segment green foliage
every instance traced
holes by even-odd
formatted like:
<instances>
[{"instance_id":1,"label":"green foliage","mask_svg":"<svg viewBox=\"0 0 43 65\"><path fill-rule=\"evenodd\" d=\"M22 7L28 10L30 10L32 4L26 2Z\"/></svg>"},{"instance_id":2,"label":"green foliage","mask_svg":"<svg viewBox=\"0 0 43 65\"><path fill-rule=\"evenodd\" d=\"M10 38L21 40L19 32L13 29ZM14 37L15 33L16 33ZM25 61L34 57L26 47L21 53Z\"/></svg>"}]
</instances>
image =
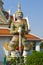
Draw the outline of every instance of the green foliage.
<instances>
[{"instance_id":1,"label":"green foliage","mask_svg":"<svg viewBox=\"0 0 43 65\"><path fill-rule=\"evenodd\" d=\"M33 53L29 56L27 57L26 61L26 65L43 65L43 52L39 52L33 51Z\"/></svg>"}]
</instances>

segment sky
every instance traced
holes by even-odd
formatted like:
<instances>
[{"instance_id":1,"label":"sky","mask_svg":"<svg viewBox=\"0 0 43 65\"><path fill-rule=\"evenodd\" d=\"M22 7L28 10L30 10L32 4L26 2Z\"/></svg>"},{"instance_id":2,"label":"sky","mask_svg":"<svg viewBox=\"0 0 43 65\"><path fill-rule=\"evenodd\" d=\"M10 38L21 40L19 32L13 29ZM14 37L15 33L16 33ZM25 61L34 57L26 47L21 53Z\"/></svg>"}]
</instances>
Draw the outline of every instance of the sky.
<instances>
[{"instance_id":1,"label":"sky","mask_svg":"<svg viewBox=\"0 0 43 65\"><path fill-rule=\"evenodd\" d=\"M20 1L22 10L24 14L24 18L25 17L29 16L29 21L31 32L31 33L41 37L43 38L43 0L3 0L4 4L4 6L3 4L4 9L8 11L10 8L11 12L11 16L12 15L17 11L17 6L19 1Z\"/></svg>"}]
</instances>

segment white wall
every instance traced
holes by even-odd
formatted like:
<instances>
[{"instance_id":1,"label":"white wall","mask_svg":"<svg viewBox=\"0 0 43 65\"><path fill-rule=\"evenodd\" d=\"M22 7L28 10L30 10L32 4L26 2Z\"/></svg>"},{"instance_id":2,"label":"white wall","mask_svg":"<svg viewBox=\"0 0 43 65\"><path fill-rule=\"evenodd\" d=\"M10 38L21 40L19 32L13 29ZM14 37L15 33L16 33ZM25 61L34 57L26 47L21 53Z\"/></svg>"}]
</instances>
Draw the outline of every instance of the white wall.
<instances>
[{"instance_id":1,"label":"white wall","mask_svg":"<svg viewBox=\"0 0 43 65\"><path fill-rule=\"evenodd\" d=\"M4 42L8 42L9 44L10 40L11 37L0 37L0 61L3 61L4 55L4 51L3 46L2 46Z\"/></svg>"},{"instance_id":2,"label":"white wall","mask_svg":"<svg viewBox=\"0 0 43 65\"><path fill-rule=\"evenodd\" d=\"M40 42L36 42L35 50L38 51L40 51Z\"/></svg>"}]
</instances>

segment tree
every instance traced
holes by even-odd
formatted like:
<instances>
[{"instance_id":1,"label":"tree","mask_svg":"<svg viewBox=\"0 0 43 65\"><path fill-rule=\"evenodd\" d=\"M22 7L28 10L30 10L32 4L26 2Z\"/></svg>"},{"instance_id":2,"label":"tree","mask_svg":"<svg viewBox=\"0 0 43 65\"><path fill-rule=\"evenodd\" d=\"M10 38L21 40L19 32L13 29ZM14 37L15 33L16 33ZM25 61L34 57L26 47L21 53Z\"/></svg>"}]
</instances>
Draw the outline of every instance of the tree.
<instances>
[{"instance_id":1,"label":"tree","mask_svg":"<svg viewBox=\"0 0 43 65\"><path fill-rule=\"evenodd\" d=\"M29 56L26 58L26 65L43 65L43 52L32 51L34 52Z\"/></svg>"}]
</instances>

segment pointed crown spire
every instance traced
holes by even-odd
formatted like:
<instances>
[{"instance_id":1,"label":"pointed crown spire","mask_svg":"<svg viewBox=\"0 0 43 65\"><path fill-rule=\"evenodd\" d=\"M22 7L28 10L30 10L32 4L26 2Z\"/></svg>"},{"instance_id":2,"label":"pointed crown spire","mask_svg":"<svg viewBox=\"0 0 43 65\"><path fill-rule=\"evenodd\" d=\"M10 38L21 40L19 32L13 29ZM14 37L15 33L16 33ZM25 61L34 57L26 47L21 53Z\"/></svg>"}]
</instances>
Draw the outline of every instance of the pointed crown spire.
<instances>
[{"instance_id":1,"label":"pointed crown spire","mask_svg":"<svg viewBox=\"0 0 43 65\"><path fill-rule=\"evenodd\" d=\"M22 11L21 10L21 5L19 1L18 6L18 12Z\"/></svg>"},{"instance_id":2,"label":"pointed crown spire","mask_svg":"<svg viewBox=\"0 0 43 65\"><path fill-rule=\"evenodd\" d=\"M21 5L19 1L18 6L18 10L15 14L15 17L18 19L22 19L23 17L23 12L21 10Z\"/></svg>"}]
</instances>

